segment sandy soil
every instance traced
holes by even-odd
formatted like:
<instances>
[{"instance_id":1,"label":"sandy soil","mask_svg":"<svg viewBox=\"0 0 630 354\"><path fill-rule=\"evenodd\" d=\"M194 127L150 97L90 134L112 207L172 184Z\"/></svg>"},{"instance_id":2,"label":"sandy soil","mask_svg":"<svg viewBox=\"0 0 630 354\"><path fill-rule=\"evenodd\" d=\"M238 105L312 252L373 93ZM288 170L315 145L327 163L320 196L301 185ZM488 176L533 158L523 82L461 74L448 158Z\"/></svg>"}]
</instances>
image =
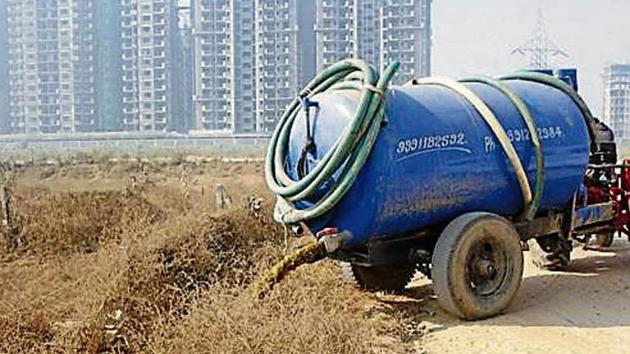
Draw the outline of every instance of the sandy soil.
<instances>
[{"instance_id":1,"label":"sandy soil","mask_svg":"<svg viewBox=\"0 0 630 354\"><path fill-rule=\"evenodd\" d=\"M618 239L614 246L614 252L601 252L577 250L570 268L563 272L540 271L531 263L527 254L524 280L518 295L504 315L492 319L475 322L467 322L456 320L439 309L436 301L432 296L431 286L427 281L419 280L409 290L408 298L424 303L422 310L416 313L419 325L425 333L418 342L419 352L434 353L591 353L630 353L630 299L630 245Z\"/></svg>"}]
</instances>

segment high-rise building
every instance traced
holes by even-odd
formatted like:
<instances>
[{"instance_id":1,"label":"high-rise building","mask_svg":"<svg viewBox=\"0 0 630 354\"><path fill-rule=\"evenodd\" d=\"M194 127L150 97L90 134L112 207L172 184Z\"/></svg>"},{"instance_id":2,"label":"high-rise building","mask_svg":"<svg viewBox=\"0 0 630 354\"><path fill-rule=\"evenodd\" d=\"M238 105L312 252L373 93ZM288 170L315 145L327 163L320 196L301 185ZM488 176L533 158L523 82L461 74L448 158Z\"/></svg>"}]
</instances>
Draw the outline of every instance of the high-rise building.
<instances>
[{"instance_id":1,"label":"high-rise building","mask_svg":"<svg viewBox=\"0 0 630 354\"><path fill-rule=\"evenodd\" d=\"M94 0L7 0L9 72L9 130L18 133L44 133L90 131L96 128L94 65L95 52L94 37Z\"/></svg>"},{"instance_id":2,"label":"high-rise building","mask_svg":"<svg viewBox=\"0 0 630 354\"><path fill-rule=\"evenodd\" d=\"M8 65L9 61L8 54L9 47L8 42L7 1L5 0L0 0L0 134L9 132L9 70Z\"/></svg>"},{"instance_id":3,"label":"high-rise building","mask_svg":"<svg viewBox=\"0 0 630 354\"><path fill-rule=\"evenodd\" d=\"M403 83L415 77L423 77L431 75L431 63L432 33L431 14L432 0L382 0L380 11L380 17L381 21L380 28L381 33L380 38L381 47L380 52L380 65L382 69L396 59L401 65L394 82Z\"/></svg>"},{"instance_id":4,"label":"high-rise building","mask_svg":"<svg viewBox=\"0 0 630 354\"><path fill-rule=\"evenodd\" d=\"M8 80L1 80L9 84L9 102L5 105L0 97L0 105L9 108L9 117L6 121L6 131L17 133L40 133L81 132L120 129L122 107L121 84L120 18L121 12L120 1L70 0L1 0L0 11L7 11L4 15L0 14L0 21L8 21L7 36L0 34L0 72L5 72L2 68L3 63L8 63ZM3 40L8 38L7 49L1 50ZM1 98L8 96L3 94L0 85ZM5 53L9 56L6 60L2 60ZM6 27L0 23L0 31Z\"/></svg>"},{"instance_id":5,"label":"high-rise building","mask_svg":"<svg viewBox=\"0 0 630 354\"><path fill-rule=\"evenodd\" d=\"M192 34L192 10L190 0L179 0L178 7L173 13L172 30L175 34L172 38L172 68L174 80L172 80L173 85L172 96L173 94L171 119L168 124L169 130L172 130L184 133L193 128L193 102L192 98L193 94L193 51L192 47L193 43Z\"/></svg>"},{"instance_id":6,"label":"high-rise building","mask_svg":"<svg viewBox=\"0 0 630 354\"><path fill-rule=\"evenodd\" d=\"M230 109L232 113L233 126L232 127L234 133L250 133L256 131L255 92L256 85L255 78L256 63L255 56L256 49L255 46L255 2L251 0L243 1L232 1L232 17L231 21L233 30L233 40L231 48L230 64L232 75Z\"/></svg>"},{"instance_id":7,"label":"high-rise building","mask_svg":"<svg viewBox=\"0 0 630 354\"><path fill-rule=\"evenodd\" d=\"M271 132L283 111L303 86L320 70L343 58L359 57L381 68L396 59L403 64L396 80L400 82L430 73L431 35L431 0L44 0L0 0L0 132L41 133L130 130L139 131L189 130L196 129L234 133Z\"/></svg>"},{"instance_id":8,"label":"high-rise building","mask_svg":"<svg viewBox=\"0 0 630 354\"><path fill-rule=\"evenodd\" d=\"M298 18L298 60L299 74L298 83L300 88L304 87L314 78L317 73L316 68L316 57L317 51L315 27L316 19L316 5L314 0L309 1L298 1L298 6L297 10Z\"/></svg>"},{"instance_id":9,"label":"high-rise building","mask_svg":"<svg viewBox=\"0 0 630 354\"><path fill-rule=\"evenodd\" d=\"M194 0L194 14L195 90L194 97L197 129L238 133L245 133L270 131L286 106L297 93L300 87L311 79L315 70L314 2L291 0Z\"/></svg>"},{"instance_id":10,"label":"high-rise building","mask_svg":"<svg viewBox=\"0 0 630 354\"><path fill-rule=\"evenodd\" d=\"M95 74L96 106L98 126L99 131L116 131L122 129L122 75L121 16L122 12L121 1L102 1L98 0L94 2L96 16L95 21L95 29L96 63Z\"/></svg>"},{"instance_id":11,"label":"high-rise building","mask_svg":"<svg viewBox=\"0 0 630 354\"><path fill-rule=\"evenodd\" d=\"M603 76L604 82L604 111L603 120L612 128L615 133L617 138L622 139L630 139L630 64L614 64L605 68Z\"/></svg>"},{"instance_id":12,"label":"high-rise building","mask_svg":"<svg viewBox=\"0 0 630 354\"><path fill-rule=\"evenodd\" d=\"M348 58L359 58L378 67L382 68L394 60L398 60L402 64L395 81L399 83L407 81L412 78L431 75L431 48L432 44L431 15L432 0L317 0L317 21L316 25L317 41L317 68L320 70L340 60Z\"/></svg>"},{"instance_id":13,"label":"high-rise building","mask_svg":"<svg viewBox=\"0 0 630 354\"><path fill-rule=\"evenodd\" d=\"M331 65L343 59L350 58L355 50L353 39L353 29L355 25L354 19L356 17L356 7L353 5L356 0L316 0L316 22L315 27L317 48L316 53L316 66L318 72Z\"/></svg>"},{"instance_id":14,"label":"high-rise building","mask_svg":"<svg viewBox=\"0 0 630 354\"><path fill-rule=\"evenodd\" d=\"M300 23L300 19L315 15L311 1L285 0L256 0L256 127L258 132L271 132L284 110L294 98L313 73L312 61L303 60L314 47L311 42L315 40L313 22Z\"/></svg>"},{"instance_id":15,"label":"high-rise building","mask_svg":"<svg viewBox=\"0 0 630 354\"><path fill-rule=\"evenodd\" d=\"M72 2L68 1L68 16L64 17L64 1L57 0L61 20L59 25L64 26L66 20L71 24L66 27L72 38L69 48L62 43L60 57L64 59L61 63L62 73L62 79L67 68L71 66L71 88L66 91L65 87L61 85L61 92L67 92L72 100L73 110L66 112L70 117L74 114L74 122L72 131L86 132L98 130L98 119L96 111L96 83L95 76L97 51L96 44L97 40L95 22L97 15L95 11L97 0L76 0ZM61 101L66 101L62 94ZM63 30L58 33L63 36ZM64 111L63 105L60 110Z\"/></svg>"},{"instance_id":16,"label":"high-rise building","mask_svg":"<svg viewBox=\"0 0 630 354\"><path fill-rule=\"evenodd\" d=\"M382 13L381 11L385 1L381 0L354 0L352 8L352 22L353 26L352 35L352 55L374 65L379 65L381 59L380 55L381 51L381 43Z\"/></svg>"},{"instance_id":17,"label":"high-rise building","mask_svg":"<svg viewBox=\"0 0 630 354\"><path fill-rule=\"evenodd\" d=\"M123 104L123 129L135 131L165 131L172 117L173 83L176 79L172 72L173 57L172 36L178 34L173 29L173 12L177 7L177 0L122 0L122 62Z\"/></svg>"},{"instance_id":18,"label":"high-rise building","mask_svg":"<svg viewBox=\"0 0 630 354\"><path fill-rule=\"evenodd\" d=\"M195 83L194 98L197 129L241 133L255 131L255 100L254 11L255 0L234 1L230 0L194 0L194 23Z\"/></svg>"},{"instance_id":19,"label":"high-rise building","mask_svg":"<svg viewBox=\"0 0 630 354\"><path fill-rule=\"evenodd\" d=\"M16 0L8 0L7 12L9 29L8 33L9 43L9 85L10 107L9 129L13 132L39 132L39 120L38 116L39 106L38 63L37 23L35 1L31 0L24 1ZM48 66L48 63L41 66Z\"/></svg>"}]
</instances>

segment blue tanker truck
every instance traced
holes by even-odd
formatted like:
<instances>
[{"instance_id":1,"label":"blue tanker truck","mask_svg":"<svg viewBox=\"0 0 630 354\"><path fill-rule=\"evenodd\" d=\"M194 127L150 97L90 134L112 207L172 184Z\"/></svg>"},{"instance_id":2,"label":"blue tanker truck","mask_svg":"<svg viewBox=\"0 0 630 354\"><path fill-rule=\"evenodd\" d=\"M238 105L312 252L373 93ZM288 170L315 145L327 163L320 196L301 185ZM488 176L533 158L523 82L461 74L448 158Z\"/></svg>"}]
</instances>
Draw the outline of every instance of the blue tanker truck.
<instances>
[{"instance_id":1,"label":"blue tanker truck","mask_svg":"<svg viewBox=\"0 0 630 354\"><path fill-rule=\"evenodd\" d=\"M616 231L628 235L629 214L630 168L617 163L616 147L611 129L594 117L577 92L576 70L521 72L499 78L473 77L457 81L444 78L413 79L401 86L389 85L399 66L395 63L382 72L359 60L345 60L321 72L288 107L270 141L265 166L267 185L277 197L274 219L294 227L295 232L315 235L325 241L327 256L336 259L360 288L376 291L396 291L404 288L418 269L432 279L439 304L447 311L463 319L473 320L494 316L506 308L518 290L523 275L523 250L528 243L537 264L551 269L567 266L574 241L586 243L593 237L600 246L609 245Z\"/></svg>"}]
</instances>

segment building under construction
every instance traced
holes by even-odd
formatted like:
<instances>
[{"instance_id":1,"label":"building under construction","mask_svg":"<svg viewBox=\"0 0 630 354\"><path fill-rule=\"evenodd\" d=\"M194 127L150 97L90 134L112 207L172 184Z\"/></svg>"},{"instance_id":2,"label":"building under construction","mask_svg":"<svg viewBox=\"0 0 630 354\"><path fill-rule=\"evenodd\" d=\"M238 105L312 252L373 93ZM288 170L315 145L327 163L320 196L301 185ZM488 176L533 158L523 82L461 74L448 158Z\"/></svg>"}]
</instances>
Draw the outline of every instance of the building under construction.
<instances>
[{"instance_id":1,"label":"building under construction","mask_svg":"<svg viewBox=\"0 0 630 354\"><path fill-rule=\"evenodd\" d=\"M626 140L630 138L630 64L614 64L605 68L603 76L604 84L604 114L603 119L615 132L617 138Z\"/></svg>"}]
</instances>

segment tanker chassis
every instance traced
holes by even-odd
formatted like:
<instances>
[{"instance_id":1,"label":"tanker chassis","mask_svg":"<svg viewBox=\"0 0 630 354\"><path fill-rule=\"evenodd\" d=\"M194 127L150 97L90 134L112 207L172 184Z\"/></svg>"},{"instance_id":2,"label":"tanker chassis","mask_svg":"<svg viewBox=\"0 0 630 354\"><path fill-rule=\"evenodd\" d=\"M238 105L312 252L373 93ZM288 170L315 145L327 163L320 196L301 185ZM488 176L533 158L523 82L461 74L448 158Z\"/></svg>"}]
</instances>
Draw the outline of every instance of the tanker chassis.
<instances>
[{"instance_id":1,"label":"tanker chassis","mask_svg":"<svg viewBox=\"0 0 630 354\"><path fill-rule=\"evenodd\" d=\"M499 314L511 303L520 285L523 271L523 249L529 248L537 265L555 270L567 266L575 242L608 247L615 233L630 236L630 163L617 164L617 152L612 130L593 116L577 92L577 71L521 72L499 78L477 77L456 81L444 78L414 79L402 86L389 86L398 69L395 62L380 75L373 67L358 60L346 60L323 70L288 107L272 137L265 165L267 184L277 196L275 220L294 227L295 232L315 235L326 248L323 255L338 260L345 273L360 287L374 291L396 291L405 288L417 270L432 279L439 304L449 313L473 321Z\"/></svg>"}]
</instances>

